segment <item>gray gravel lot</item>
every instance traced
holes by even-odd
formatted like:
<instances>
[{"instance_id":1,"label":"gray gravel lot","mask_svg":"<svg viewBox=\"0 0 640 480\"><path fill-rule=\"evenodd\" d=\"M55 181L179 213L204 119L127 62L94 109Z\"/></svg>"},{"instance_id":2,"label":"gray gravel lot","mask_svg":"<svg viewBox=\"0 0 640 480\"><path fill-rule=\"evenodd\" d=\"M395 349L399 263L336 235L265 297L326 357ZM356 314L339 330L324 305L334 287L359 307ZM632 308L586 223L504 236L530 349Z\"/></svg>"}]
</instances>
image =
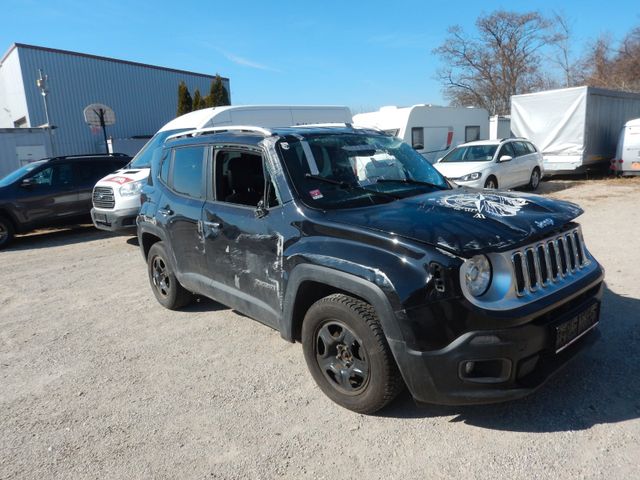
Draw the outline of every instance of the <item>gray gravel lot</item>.
<instances>
[{"instance_id":1,"label":"gray gravel lot","mask_svg":"<svg viewBox=\"0 0 640 480\"><path fill-rule=\"evenodd\" d=\"M132 238L111 236L88 227L64 231L50 231L18 238L12 247L0 253L0 478L337 478L640 478L640 276L637 261L640 244L640 179L605 181L555 181L542 184L546 193L580 203L587 210L581 219L587 244L607 270L607 286L600 325L601 339L533 396L512 403L475 407L416 407L406 393L378 416L360 416L334 405L318 389L307 372L300 345L284 342L277 332L205 299L181 312L170 312L157 305L148 285L145 265Z\"/></svg>"}]
</instances>

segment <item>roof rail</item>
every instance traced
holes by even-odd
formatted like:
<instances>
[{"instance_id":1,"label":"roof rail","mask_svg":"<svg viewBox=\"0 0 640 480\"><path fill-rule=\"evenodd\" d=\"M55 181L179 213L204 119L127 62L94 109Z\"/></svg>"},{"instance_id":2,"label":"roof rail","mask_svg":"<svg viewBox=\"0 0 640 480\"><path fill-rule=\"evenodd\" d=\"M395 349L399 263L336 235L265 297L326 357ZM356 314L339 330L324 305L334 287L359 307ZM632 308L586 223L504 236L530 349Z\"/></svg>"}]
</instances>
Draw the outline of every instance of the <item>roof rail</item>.
<instances>
[{"instance_id":1,"label":"roof rail","mask_svg":"<svg viewBox=\"0 0 640 480\"><path fill-rule=\"evenodd\" d=\"M129 157L131 156L121 153L97 153L93 154L88 154L66 155L60 155L53 157L49 157L49 160L56 160L73 159L77 158L80 159L85 158L108 157Z\"/></svg>"},{"instance_id":2,"label":"roof rail","mask_svg":"<svg viewBox=\"0 0 640 480\"><path fill-rule=\"evenodd\" d=\"M240 132L259 133L269 137L274 133L269 129L263 127L238 125L240 126L223 126L195 129L171 135L167 137L166 141L182 138L194 137L202 135L233 131L234 132Z\"/></svg>"},{"instance_id":3,"label":"roof rail","mask_svg":"<svg viewBox=\"0 0 640 480\"><path fill-rule=\"evenodd\" d=\"M499 139L500 142L508 140L521 139L526 140L530 140L526 137L518 136L515 136L511 137L507 137Z\"/></svg>"}]
</instances>

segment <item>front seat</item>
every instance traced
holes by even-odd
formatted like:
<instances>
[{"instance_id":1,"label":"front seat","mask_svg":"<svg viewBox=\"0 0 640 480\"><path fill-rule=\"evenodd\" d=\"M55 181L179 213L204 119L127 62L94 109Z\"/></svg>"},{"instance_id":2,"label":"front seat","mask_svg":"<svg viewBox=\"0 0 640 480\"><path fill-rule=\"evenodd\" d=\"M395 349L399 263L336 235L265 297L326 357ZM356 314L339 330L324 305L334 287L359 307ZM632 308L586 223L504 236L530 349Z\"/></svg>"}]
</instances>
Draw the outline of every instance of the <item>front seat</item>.
<instances>
[{"instance_id":1,"label":"front seat","mask_svg":"<svg viewBox=\"0 0 640 480\"><path fill-rule=\"evenodd\" d=\"M257 174L262 172L262 168L261 157L250 155L244 155L230 160L228 167L228 171L229 183L232 193L225 198L225 201L238 204L256 206L262 197L262 191L256 188L257 183L256 178Z\"/></svg>"}]
</instances>

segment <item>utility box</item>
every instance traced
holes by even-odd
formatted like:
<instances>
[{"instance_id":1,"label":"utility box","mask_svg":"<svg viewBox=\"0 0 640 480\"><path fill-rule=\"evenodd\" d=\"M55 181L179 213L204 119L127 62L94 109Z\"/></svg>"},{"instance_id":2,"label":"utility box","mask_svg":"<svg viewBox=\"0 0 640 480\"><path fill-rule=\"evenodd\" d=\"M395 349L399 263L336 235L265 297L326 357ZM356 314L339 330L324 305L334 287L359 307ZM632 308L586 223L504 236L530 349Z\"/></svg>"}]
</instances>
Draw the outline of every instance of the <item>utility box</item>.
<instances>
[{"instance_id":1,"label":"utility box","mask_svg":"<svg viewBox=\"0 0 640 480\"><path fill-rule=\"evenodd\" d=\"M640 117L640 94L584 86L511 96L511 130L515 136L524 137L532 141L540 150L544 157L545 174L564 173L579 173L589 169L607 168L611 159L615 156L619 132L627 120Z\"/></svg>"}]
</instances>

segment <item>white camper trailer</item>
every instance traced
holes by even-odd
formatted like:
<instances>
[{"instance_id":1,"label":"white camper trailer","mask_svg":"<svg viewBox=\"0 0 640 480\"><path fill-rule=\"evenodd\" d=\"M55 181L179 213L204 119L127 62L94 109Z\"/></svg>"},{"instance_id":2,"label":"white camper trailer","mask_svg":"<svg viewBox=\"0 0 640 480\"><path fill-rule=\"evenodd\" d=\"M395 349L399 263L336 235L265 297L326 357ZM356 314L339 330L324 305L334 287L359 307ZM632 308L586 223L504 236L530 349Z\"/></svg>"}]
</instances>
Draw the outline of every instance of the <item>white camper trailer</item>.
<instances>
[{"instance_id":1,"label":"white camper trailer","mask_svg":"<svg viewBox=\"0 0 640 480\"><path fill-rule=\"evenodd\" d=\"M543 154L546 174L563 173L577 173L594 168L606 168L615 154L620 129L630 119L640 117L640 94L589 87L577 87L511 96L511 130L515 136L525 137L533 142Z\"/></svg>"},{"instance_id":2,"label":"white camper trailer","mask_svg":"<svg viewBox=\"0 0 640 480\"><path fill-rule=\"evenodd\" d=\"M452 148L462 143L489 138L489 115L485 109L468 107L446 107L426 105L416 105L409 107L385 106L376 111L354 115L353 120L355 125L383 130L400 138L411 145L427 159L432 163L443 156Z\"/></svg>"},{"instance_id":3,"label":"white camper trailer","mask_svg":"<svg viewBox=\"0 0 640 480\"><path fill-rule=\"evenodd\" d=\"M617 147L616 155L611 164L613 170L624 175L640 175L640 118L628 121L621 130Z\"/></svg>"}]
</instances>

